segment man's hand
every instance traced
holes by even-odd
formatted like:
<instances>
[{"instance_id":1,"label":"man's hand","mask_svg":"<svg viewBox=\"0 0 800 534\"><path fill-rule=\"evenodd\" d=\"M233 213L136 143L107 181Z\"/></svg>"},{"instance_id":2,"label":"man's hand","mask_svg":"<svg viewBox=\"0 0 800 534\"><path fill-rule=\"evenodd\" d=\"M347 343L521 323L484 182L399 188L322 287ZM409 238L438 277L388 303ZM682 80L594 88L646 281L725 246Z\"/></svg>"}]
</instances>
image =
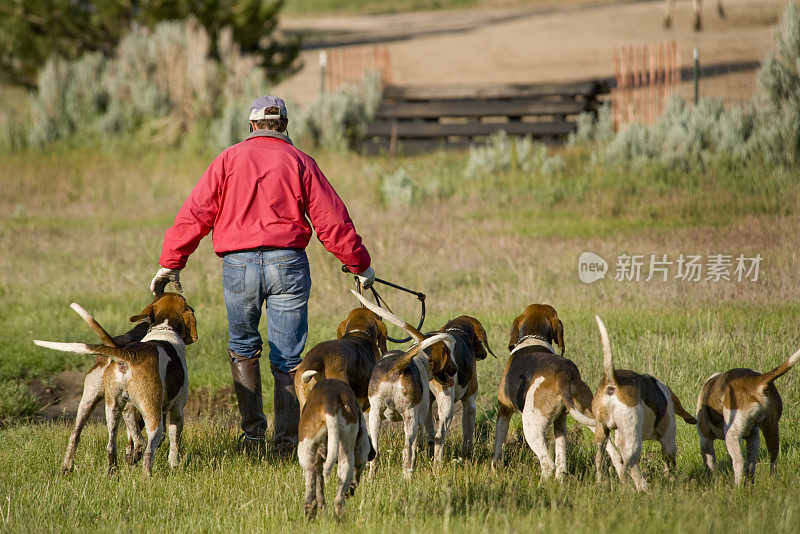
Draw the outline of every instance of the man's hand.
<instances>
[{"instance_id":1,"label":"man's hand","mask_svg":"<svg viewBox=\"0 0 800 534\"><path fill-rule=\"evenodd\" d=\"M164 293L165 286L170 282L172 282L178 292L182 292L182 287L180 281L180 269L170 269L161 267L152 280L150 286L150 290L155 296L159 296Z\"/></svg>"},{"instance_id":2,"label":"man's hand","mask_svg":"<svg viewBox=\"0 0 800 534\"><path fill-rule=\"evenodd\" d=\"M375 273L371 266L364 271L354 275L358 279L363 289L369 289L373 285L375 278Z\"/></svg>"}]
</instances>

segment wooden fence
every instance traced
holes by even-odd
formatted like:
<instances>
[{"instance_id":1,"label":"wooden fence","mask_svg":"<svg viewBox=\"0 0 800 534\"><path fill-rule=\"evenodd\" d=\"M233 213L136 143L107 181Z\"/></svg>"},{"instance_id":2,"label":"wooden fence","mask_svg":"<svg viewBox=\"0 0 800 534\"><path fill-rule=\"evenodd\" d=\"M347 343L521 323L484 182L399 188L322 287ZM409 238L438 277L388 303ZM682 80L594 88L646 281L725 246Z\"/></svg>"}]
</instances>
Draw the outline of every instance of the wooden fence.
<instances>
[{"instance_id":1,"label":"wooden fence","mask_svg":"<svg viewBox=\"0 0 800 534\"><path fill-rule=\"evenodd\" d=\"M367 74L371 72L377 73L383 85L392 84L391 61L388 47L375 45L373 46L350 46L326 49L325 53L327 57L326 88L329 92L344 86L355 85L363 82Z\"/></svg>"},{"instance_id":2,"label":"wooden fence","mask_svg":"<svg viewBox=\"0 0 800 534\"><path fill-rule=\"evenodd\" d=\"M384 99L377 111L374 122L367 127L363 149L369 152L387 151L420 152L442 148L464 148L473 143L479 143L501 130L512 136L530 136L545 141L558 140L576 129L576 116L584 111L596 111L599 96L608 93L607 83L600 81L591 80L570 83L538 84L423 86L386 86L384 92Z\"/></svg>"},{"instance_id":3,"label":"wooden fence","mask_svg":"<svg viewBox=\"0 0 800 534\"><path fill-rule=\"evenodd\" d=\"M613 53L613 57L616 81L616 87L612 92L612 113L616 128L632 122L639 122L650 125L663 113L666 100L681 82L680 47L676 41L671 41L646 45L625 47Z\"/></svg>"}]
</instances>

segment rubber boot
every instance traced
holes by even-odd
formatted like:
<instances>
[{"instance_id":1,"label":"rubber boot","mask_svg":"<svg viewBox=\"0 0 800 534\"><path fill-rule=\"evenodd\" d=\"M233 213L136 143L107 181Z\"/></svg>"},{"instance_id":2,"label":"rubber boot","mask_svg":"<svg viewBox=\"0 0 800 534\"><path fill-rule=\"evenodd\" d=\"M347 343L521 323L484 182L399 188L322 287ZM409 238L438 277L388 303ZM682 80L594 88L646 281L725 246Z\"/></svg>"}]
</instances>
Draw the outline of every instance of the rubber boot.
<instances>
[{"instance_id":1,"label":"rubber boot","mask_svg":"<svg viewBox=\"0 0 800 534\"><path fill-rule=\"evenodd\" d=\"M300 411L294 385L295 372L284 372L271 365L271 369L274 379L274 408L275 412L274 425L275 430L272 442L272 448L275 455L287 458L293 455L296 449L298 440L298 430Z\"/></svg>"},{"instance_id":2,"label":"rubber boot","mask_svg":"<svg viewBox=\"0 0 800 534\"><path fill-rule=\"evenodd\" d=\"M260 454L265 451L265 434L267 426L267 421L263 411L261 377L259 360L260 352L250 358L244 357L237 354L229 349L230 364L239 411L241 415L241 427L243 432L239 444L239 450L243 452Z\"/></svg>"}]
</instances>

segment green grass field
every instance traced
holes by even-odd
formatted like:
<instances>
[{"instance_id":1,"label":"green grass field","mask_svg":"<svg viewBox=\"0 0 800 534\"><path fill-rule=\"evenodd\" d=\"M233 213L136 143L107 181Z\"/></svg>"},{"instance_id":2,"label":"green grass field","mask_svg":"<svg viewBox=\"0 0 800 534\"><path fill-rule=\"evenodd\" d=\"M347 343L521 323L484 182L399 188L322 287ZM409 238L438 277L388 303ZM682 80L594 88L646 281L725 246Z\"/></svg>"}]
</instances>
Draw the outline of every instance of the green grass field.
<instances>
[{"instance_id":1,"label":"green grass field","mask_svg":"<svg viewBox=\"0 0 800 534\"><path fill-rule=\"evenodd\" d=\"M144 481L140 468L123 467L113 478L105 475L105 427L96 423L87 428L76 458L76 472L67 477L58 474L71 423L21 418L35 409L23 384L92 363L88 358L34 348L32 338L92 342L93 334L68 307L73 300L83 305L113 334L128 329L127 318L149 302L148 284L156 269L163 233L213 154L56 148L6 156L0 162L0 325L0 419L0 526L11 531L272 530L289 527L320 531L382 530L386 532L571 530L606 532L797 531L800 527L800 372L795 369L776 383L784 401L778 474L770 478L763 448L754 487L733 489L730 462L720 441L716 445L724 474L716 481L705 477L695 429L678 422L678 479L672 484L663 475L658 447L646 445L643 466L653 492L639 496L628 486L594 484L592 435L570 419L569 482L540 482L538 462L522 438L518 416L512 423L504 471L492 474L488 464L493 438L497 386L507 358L508 329L515 316L529 303L550 302L564 322L567 351L593 389L601 375L601 351L593 314L601 314L608 328L618 367L650 373L669 384L692 412L701 383L712 373L734 367L772 369L800 345L800 291L797 262L800 189L795 172L719 165L696 171L602 169L578 164L589 156L579 148L564 152L568 172L556 179L508 171L480 181L463 178L465 155L440 153L416 158L371 158L331 153L320 154L318 160L345 201L373 257L377 275L426 292L428 300L427 328L436 328L455 315L470 314L482 320L498 358L479 363L478 446L473 460L457 460L460 426L457 420L450 435L446 465L438 470L424 454L412 482L401 480L399 433L391 429L383 434L379 475L359 488L340 524L326 514L307 526L302 516L303 474L296 462L249 460L233 453L237 432L219 419L200 418L188 421L181 467L168 471L165 446L158 451L153 480ZM181 276L186 297L196 310L200 340L187 349L191 393L224 388L231 382L226 362L227 327L222 297L220 262L205 240ZM668 254L673 261L681 254L763 256L758 282L614 281L614 262L621 254ZM309 247L313 280L308 347L335 336L336 326L356 304L336 261L314 240ZM393 205L381 192L381 175L406 168L414 194L411 206ZM588 249L610 262L608 278L587 286L578 280L577 257ZM386 292L389 302L407 319L415 319L415 301Z\"/></svg>"}]
</instances>

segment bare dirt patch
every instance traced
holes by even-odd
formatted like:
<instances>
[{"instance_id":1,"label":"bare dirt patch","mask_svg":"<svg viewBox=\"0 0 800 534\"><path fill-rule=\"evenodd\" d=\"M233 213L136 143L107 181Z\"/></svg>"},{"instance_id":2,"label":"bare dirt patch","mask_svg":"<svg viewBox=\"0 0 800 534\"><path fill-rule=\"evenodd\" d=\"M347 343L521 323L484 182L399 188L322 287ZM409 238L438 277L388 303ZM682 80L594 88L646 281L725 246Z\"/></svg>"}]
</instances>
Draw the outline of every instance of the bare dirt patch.
<instances>
[{"instance_id":1,"label":"bare dirt patch","mask_svg":"<svg viewBox=\"0 0 800 534\"><path fill-rule=\"evenodd\" d=\"M624 46L676 39L682 47L682 65L691 66L692 48L699 47L703 64L761 60L773 46L772 35L773 26L788 2L784 0L726 0L727 18L718 20L712 2L704 3L704 30L696 33L691 28L692 12L688 2L677 2L672 31L663 28L664 3L660 1L618 2L575 2L508 8L488 8L403 14L283 19L283 26L292 30L335 32L340 42L384 43L390 49L394 82L403 84L520 83L556 81L613 76L612 50ZM301 103L313 100L319 92L318 48L301 53L305 66L298 74L276 87L275 91Z\"/></svg>"}]
</instances>

